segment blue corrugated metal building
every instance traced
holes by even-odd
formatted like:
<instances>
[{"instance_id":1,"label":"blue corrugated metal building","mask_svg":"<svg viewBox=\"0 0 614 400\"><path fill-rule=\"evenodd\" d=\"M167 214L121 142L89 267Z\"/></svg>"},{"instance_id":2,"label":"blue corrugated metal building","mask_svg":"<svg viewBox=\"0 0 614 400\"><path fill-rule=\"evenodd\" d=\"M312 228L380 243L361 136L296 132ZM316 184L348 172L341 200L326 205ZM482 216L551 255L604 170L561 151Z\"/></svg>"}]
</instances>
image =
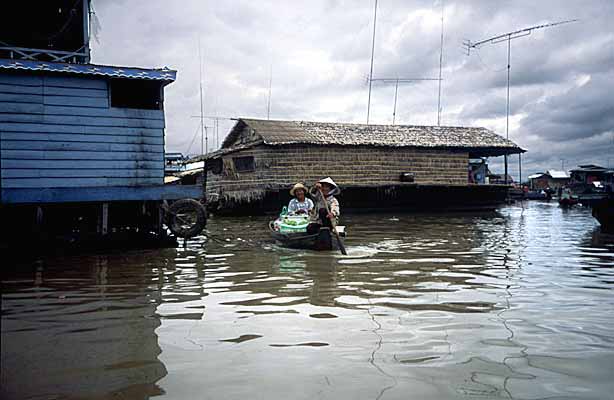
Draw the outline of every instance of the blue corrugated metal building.
<instances>
[{"instance_id":1,"label":"blue corrugated metal building","mask_svg":"<svg viewBox=\"0 0 614 400\"><path fill-rule=\"evenodd\" d=\"M0 113L1 203L31 203L97 201L148 200L193 196L199 194L186 187L177 189L164 186L164 132L163 87L175 79L175 72L167 69L156 70L76 64L0 59Z\"/></svg>"},{"instance_id":2,"label":"blue corrugated metal building","mask_svg":"<svg viewBox=\"0 0 614 400\"><path fill-rule=\"evenodd\" d=\"M63 225L63 231L91 231L91 224L97 224L97 233L107 233L111 218L113 229L140 229L161 228L160 203L164 200L202 197L202 187L196 186L164 185L165 143L164 87L175 80L177 72L167 68L148 69L90 64L89 33L90 1L51 0L43 4L11 3L4 15L12 16L31 14L29 20L10 20L0 28L0 209L4 222L40 228L44 225ZM87 219L90 228L77 227Z\"/></svg>"}]
</instances>

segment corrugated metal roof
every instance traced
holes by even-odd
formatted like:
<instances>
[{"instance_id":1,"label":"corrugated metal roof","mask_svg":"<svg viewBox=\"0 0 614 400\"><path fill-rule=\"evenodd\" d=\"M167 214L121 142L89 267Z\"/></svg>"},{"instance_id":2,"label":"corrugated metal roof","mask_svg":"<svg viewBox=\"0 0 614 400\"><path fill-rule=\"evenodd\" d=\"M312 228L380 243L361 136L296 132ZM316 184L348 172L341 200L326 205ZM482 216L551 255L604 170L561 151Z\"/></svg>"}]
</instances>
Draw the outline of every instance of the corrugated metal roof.
<instances>
[{"instance_id":1,"label":"corrugated metal roof","mask_svg":"<svg viewBox=\"0 0 614 400\"><path fill-rule=\"evenodd\" d=\"M268 145L308 144L323 145L365 145L391 147L461 148L471 150L488 155L497 155L521 153L525 151L514 143L485 128L473 127L396 125L375 125L298 121L280 121L249 119L239 119L237 123L223 143L222 148L232 147L245 125L254 130L254 137L258 136Z\"/></svg>"},{"instance_id":2,"label":"corrugated metal roof","mask_svg":"<svg viewBox=\"0 0 614 400\"><path fill-rule=\"evenodd\" d=\"M24 60L4 59L0 59L0 70L10 70L19 71L23 70L30 71L41 71L68 74L76 75L95 76L101 76L119 78L155 80L170 82L176 80L176 71L167 68L157 69L148 69L128 67L110 66L87 64L77 64Z\"/></svg>"},{"instance_id":3,"label":"corrugated metal roof","mask_svg":"<svg viewBox=\"0 0 614 400\"><path fill-rule=\"evenodd\" d=\"M541 177L545 175L544 173L538 173L530 175L529 174L528 179L536 179Z\"/></svg>"},{"instance_id":4,"label":"corrugated metal roof","mask_svg":"<svg viewBox=\"0 0 614 400\"><path fill-rule=\"evenodd\" d=\"M608 170L607 168L596 165L591 164L587 164L585 165L579 165L579 167L575 169L573 169L569 172L604 172Z\"/></svg>"},{"instance_id":5,"label":"corrugated metal roof","mask_svg":"<svg viewBox=\"0 0 614 400\"><path fill-rule=\"evenodd\" d=\"M565 171L555 170L549 170L546 172L551 178L558 179L565 179L569 178L569 176Z\"/></svg>"}]
</instances>

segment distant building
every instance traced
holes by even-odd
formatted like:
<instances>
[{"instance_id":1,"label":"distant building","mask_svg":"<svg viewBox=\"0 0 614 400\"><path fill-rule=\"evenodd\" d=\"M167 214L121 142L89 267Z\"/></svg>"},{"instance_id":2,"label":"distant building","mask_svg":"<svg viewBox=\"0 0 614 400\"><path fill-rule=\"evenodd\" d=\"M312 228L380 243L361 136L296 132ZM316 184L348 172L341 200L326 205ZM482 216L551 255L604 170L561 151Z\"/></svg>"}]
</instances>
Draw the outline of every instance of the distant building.
<instances>
[{"instance_id":1,"label":"distant building","mask_svg":"<svg viewBox=\"0 0 614 400\"><path fill-rule=\"evenodd\" d=\"M185 166L183 162L185 158L182 153L176 152L166 152L164 157L165 163L165 174L166 176L170 175L174 175L185 170Z\"/></svg>"},{"instance_id":2,"label":"distant building","mask_svg":"<svg viewBox=\"0 0 614 400\"><path fill-rule=\"evenodd\" d=\"M596 165L592 164L587 164L585 165L579 165L579 167L574 169L570 171L571 175L571 183L575 185L582 184L590 184L593 182L612 182L614 175L614 169L610 169Z\"/></svg>"},{"instance_id":3,"label":"distant building","mask_svg":"<svg viewBox=\"0 0 614 400\"><path fill-rule=\"evenodd\" d=\"M505 174L496 174L489 171L487 176L488 176L490 184L503 185L506 183ZM507 177L507 183L510 184L514 184L515 182L512 176L508 174Z\"/></svg>"},{"instance_id":4,"label":"distant building","mask_svg":"<svg viewBox=\"0 0 614 400\"><path fill-rule=\"evenodd\" d=\"M561 187L566 186L569 182L570 178L568 174L564 171L554 170L549 170L544 173L540 173L534 174L529 176L530 188L534 190L540 190L544 189L549 188L556 190Z\"/></svg>"},{"instance_id":5,"label":"distant building","mask_svg":"<svg viewBox=\"0 0 614 400\"><path fill-rule=\"evenodd\" d=\"M310 185L322 177L330 176L341 186L343 203L346 209L385 208L416 209L420 208L445 209L493 208L506 198L508 186L482 185L470 182L471 168L470 159L520 153L525 151L513 143L485 128L421 126L373 125L246 119L239 119L226 138L220 150L200 158L206 160L206 192L209 204L219 210L244 209L254 211L277 211L289 198L288 191L291 185L300 181ZM476 165L478 172L484 167Z\"/></svg>"},{"instance_id":6,"label":"distant building","mask_svg":"<svg viewBox=\"0 0 614 400\"><path fill-rule=\"evenodd\" d=\"M592 164L586 164L574 169L570 171L571 175L569 185L572 191L582 204L591 206L603 199L607 197L610 192L614 191L614 169L610 169Z\"/></svg>"}]
</instances>

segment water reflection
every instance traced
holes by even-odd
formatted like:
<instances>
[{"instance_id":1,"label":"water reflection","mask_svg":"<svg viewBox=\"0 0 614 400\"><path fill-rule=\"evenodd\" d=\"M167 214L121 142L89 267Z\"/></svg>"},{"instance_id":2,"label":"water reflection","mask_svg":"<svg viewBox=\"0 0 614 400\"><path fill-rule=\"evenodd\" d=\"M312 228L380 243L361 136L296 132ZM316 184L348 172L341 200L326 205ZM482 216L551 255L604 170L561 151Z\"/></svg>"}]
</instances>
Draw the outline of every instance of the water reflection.
<instances>
[{"instance_id":1,"label":"water reflection","mask_svg":"<svg viewBox=\"0 0 614 400\"><path fill-rule=\"evenodd\" d=\"M533 203L501 209L499 213L483 215L407 215L343 216L350 233L345 243L350 256L286 249L273 244L267 235L265 218L212 218L208 233L180 249L106 256L49 260L17 269L3 278L2 332L3 390L13 397L56 395L104 398L130 393L124 396L138 399L160 394L170 398L239 398L277 398L290 392L293 398L405 398L409 392L417 398L604 398L614 389L614 322L611 316L614 267L614 244L597 233L588 209L561 210L555 203ZM22 381L41 382L24 389ZM33 351L20 352L34 342ZM15 371L31 368L25 375Z\"/></svg>"},{"instance_id":2,"label":"water reflection","mask_svg":"<svg viewBox=\"0 0 614 400\"><path fill-rule=\"evenodd\" d=\"M156 315L156 306L162 302L159 289L153 279L157 269L147 265L148 256L135 255L131 256L101 256L36 262L34 266L12 266L16 269L2 279L2 398L89 398L104 395L111 397L142 399L165 393L155 383L167 373L165 366L157 359L161 351L155 330L161 324ZM126 262L143 267L127 269L121 268Z\"/></svg>"}]
</instances>

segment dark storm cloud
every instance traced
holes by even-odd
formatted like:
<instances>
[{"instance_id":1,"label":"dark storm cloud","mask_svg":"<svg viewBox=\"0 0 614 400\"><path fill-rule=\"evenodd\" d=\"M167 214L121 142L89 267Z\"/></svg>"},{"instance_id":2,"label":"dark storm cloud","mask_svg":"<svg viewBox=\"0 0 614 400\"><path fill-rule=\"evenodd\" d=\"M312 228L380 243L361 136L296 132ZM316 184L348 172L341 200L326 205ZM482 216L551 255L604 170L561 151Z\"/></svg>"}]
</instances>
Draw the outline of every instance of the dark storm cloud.
<instances>
[{"instance_id":1,"label":"dark storm cloud","mask_svg":"<svg viewBox=\"0 0 614 400\"><path fill-rule=\"evenodd\" d=\"M269 74L272 66L271 118L365 122L367 89L365 80L369 72L373 11L373 1L233 1L93 0L103 27L99 45L94 44L94 62L151 67L167 65L178 70L178 80L166 88L167 149L186 151L198 126L199 92L198 38L201 38L204 69L205 114L266 117ZM613 149L614 33L611 27L614 16L614 1L458 1L446 0L443 78L442 122L451 125L485 126L505 135L507 44L486 44L467 57L461 45L463 39L480 40L498 34L551 21L578 18L579 22L533 32L530 36L512 41L510 79L510 137L529 151L524 157L527 169L559 168L561 157L571 162L614 163ZM435 77L439 74L440 1L379 0L374 72L375 77ZM423 82L400 86L396 120L401 123L435 124L437 120L437 82ZM391 123L394 86L373 84L371 122ZM222 121L222 137L234 122Z\"/></svg>"},{"instance_id":2,"label":"dark storm cloud","mask_svg":"<svg viewBox=\"0 0 614 400\"><path fill-rule=\"evenodd\" d=\"M614 96L612 84L614 77L614 73L593 75L590 81L584 85L573 88L567 92L555 97L551 97L541 103L535 104L528 104L525 108L529 109L522 123L523 128L538 135L543 140L564 141L601 135L614 130Z\"/></svg>"}]
</instances>

